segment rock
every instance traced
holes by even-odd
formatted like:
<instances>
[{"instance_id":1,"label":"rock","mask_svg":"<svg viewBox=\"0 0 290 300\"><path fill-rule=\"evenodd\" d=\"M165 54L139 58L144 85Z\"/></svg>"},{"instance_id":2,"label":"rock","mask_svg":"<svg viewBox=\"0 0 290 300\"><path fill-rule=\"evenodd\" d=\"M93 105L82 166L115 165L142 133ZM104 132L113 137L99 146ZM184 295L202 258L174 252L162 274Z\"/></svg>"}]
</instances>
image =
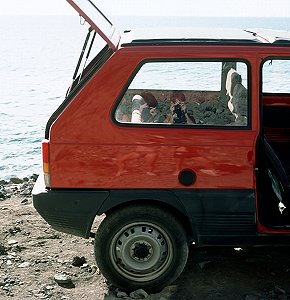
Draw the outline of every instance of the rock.
<instances>
[{"instance_id":1,"label":"rock","mask_svg":"<svg viewBox=\"0 0 290 300\"><path fill-rule=\"evenodd\" d=\"M68 284L72 283L70 276L66 274L62 273L58 274L55 274L54 276L54 280L59 284Z\"/></svg>"},{"instance_id":2,"label":"rock","mask_svg":"<svg viewBox=\"0 0 290 300\"><path fill-rule=\"evenodd\" d=\"M1 244L0 245L0 255L6 255L7 254L7 250L5 246Z\"/></svg>"},{"instance_id":3,"label":"rock","mask_svg":"<svg viewBox=\"0 0 290 300\"><path fill-rule=\"evenodd\" d=\"M37 180L38 176L38 174L34 174L29 178L31 179L35 182Z\"/></svg>"},{"instance_id":4,"label":"rock","mask_svg":"<svg viewBox=\"0 0 290 300\"><path fill-rule=\"evenodd\" d=\"M198 263L198 264L200 268L200 269L204 269L204 267L208 264L212 262L213 261L205 261Z\"/></svg>"},{"instance_id":5,"label":"rock","mask_svg":"<svg viewBox=\"0 0 290 300\"><path fill-rule=\"evenodd\" d=\"M11 239L12 240L8 240L8 245L10 245L10 246L18 244L18 241Z\"/></svg>"},{"instance_id":6,"label":"rock","mask_svg":"<svg viewBox=\"0 0 290 300\"><path fill-rule=\"evenodd\" d=\"M280 287L279 286L275 286L275 291L277 294L284 295L286 294L286 291Z\"/></svg>"},{"instance_id":7,"label":"rock","mask_svg":"<svg viewBox=\"0 0 290 300\"><path fill-rule=\"evenodd\" d=\"M99 269L96 265L91 265L91 272L92 274L96 273L98 275L102 274L101 273Z\"/></svg>"},{"instance_id":8,"label":"rock","mask_svg":"<svg viewBox=\"0 0 290 300\"><path fill-rule=\"evenodd\" d=\"M11 266L12 265L12 261L11 260L7 260L6 262L7 266Z\"/></svg>"},{"instance_id":9,"label":"rock","mask_svg":"<svg viewBox=\"0 0 290 300\"><path fill-rule=\"evenodd\" d=\"M19 184L23 183L23 180L17 177L11 177L10 180L11 183L15 184Z\"/></svg>"},{"instance_id":10,"label":"rock","mask_svg":"<svg viewBox=\"0 0 290 300\"><path fill-rule=\"evenodd\" d=\"M0 186L5 185L9 184L8 183L8 182L4 180L0 180Z\"/></svg>"},{"instance_id":11,"label":"rock","mask_svg":"<svg viewBox=\"0 0 290 300\"><path fill-rule=\"evenodd\" d=\"M73 259L72 263L70 263L74 266L79 267L83 266L86 262L86 261L85 257L81 256L83 257L75 256Z\"/></svg>"},{"instance_id":12,"label":"rock","mask_svg":"<svg viewBox=\"0 0 290 300\"><path fill-rule=\"evenodd\" d=\"M86 263L81 266L79 267L82 269L89 269L89 265Z\"/></svg>"},{"instance_id":13,"label":"rock","mask_svg":"<svg viewBox=\"0 0 290 300\"><path fill-rule=\"evenodd\" d=\"M20 192L20 195L25 196L30 196L32 191L32 187L28 187L26 188Z\"/></svg>"},{"instance_id":14,"label":"rock","mask_svg":"<svg viewBox=\"0 0 290 300\"><path fill-rule=\"evenodd\" d=\"M24 204L28 204L29 200L26 198L25 198L21 200L21 204L26 205Z\"/></svg>"},{"instance_id":15,"label":"rock","mask_svg":"<svg viewBox=\"0 0 290 300\"><path fill-rule=\"evenodd\" d=\"M148 295L143 289L139 289L135 291L130 293L130 297L133 299L145 299L149 296Z\"/></svg>"},{"instance_id":16,"label":"rock","mask_svg":"<svg viewBox=\"0 0 290 300\"><path fill-rule=\"evenodd\" d=\"M16 233L21 232L21 228L17 226L16 226L12 228L7 229L9 230L8 231L11 235L15 235Z\"/></svg>"},{"instance_id":17,"label":"rock","mask_svg":"<svg viewBox=\"0 0 290 300\"><path fill-rule=\"evenodd\" d=\"M30 263L28 262L24 262L22 263L17 267L20 268L26 268L30 266Z\"/></svg>"},{"instance_id":18,"label":"rock","mask_svg":"<svg viewBox=\"0 0 290 300\"><path fill-rule=\"evenodd\" d=\"M246 295L244 299L247 300L259 300L259 297L255 295L249 294L250 295Z\"/></svg>"},{"instance_id":19,"label":"rock","mask_svg":"<svg viewBox=\"0 0 290 300\"><path fill-rule=\"evenodd\" d=\"M4 190L0 190L0 199L4 199L2 200L6 199L7 195L7 194Z\"/></svg>"},{"instance_id":20,"label":"rock","mask_svg":"<svg viewBox=\"0 0 290 300\"><path fill-rule=\"evenodd\" d=\"M127 293L121 291L117 291L116 297L119 298L123 298L128 296Z\"/></svg>"},{"instance_id":21,"label":"rock","mask_svg":"<svg viewBox=\"0 0 290 300\"><path fill-rule=\"evenodd\" d=\"M233 249L238 252L243 251L243 248L237 247Z\"/></svg>"}]
</instances>

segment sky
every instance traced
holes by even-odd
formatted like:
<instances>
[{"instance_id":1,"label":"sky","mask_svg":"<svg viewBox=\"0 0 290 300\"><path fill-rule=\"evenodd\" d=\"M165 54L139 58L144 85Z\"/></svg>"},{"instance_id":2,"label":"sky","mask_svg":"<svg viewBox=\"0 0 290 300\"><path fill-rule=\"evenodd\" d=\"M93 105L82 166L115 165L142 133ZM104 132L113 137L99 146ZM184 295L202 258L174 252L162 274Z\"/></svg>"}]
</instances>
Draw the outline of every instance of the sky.
<instances>
[{"instance_id":1,"label":"sky","mask_svg":"<svg viewBox=\"0 0 290 300\"><path fill-rule=\"evenodd\" d=\"M285 17L290 18L290 0L199 0L111 0L93 0L96 5L102 10L105 15L110 16L175 16L209 16L232 17ZM72 15L76 13L65 0L0 0L0 15Z\"/></svg>"}]
</instances>

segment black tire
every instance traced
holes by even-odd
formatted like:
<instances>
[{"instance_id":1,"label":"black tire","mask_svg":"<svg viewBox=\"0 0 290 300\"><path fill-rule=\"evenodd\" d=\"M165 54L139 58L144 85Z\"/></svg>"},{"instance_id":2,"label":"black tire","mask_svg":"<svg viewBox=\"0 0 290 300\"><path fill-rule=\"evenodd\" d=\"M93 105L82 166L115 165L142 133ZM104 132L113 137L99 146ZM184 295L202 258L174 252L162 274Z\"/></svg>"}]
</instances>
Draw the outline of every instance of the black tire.
<instances>
[{"instance_id":1,"label":"black tire","mask_svg":"<svg viewBox=\"0 0 290 300\"><path fill-rule=\"evenodd\" d=\"M188 255L188 248L187 239L183 228L178 220L171 214L165 210L158 207L146 205L131 205L115 211L107 216L100 225L96 234L95 243L95 259L100 270L107 280L115 286L128 291L135 290L141 288L148 292L157 292L174 281L180 274L184 268Z\"/></svg>"}]
</instances>

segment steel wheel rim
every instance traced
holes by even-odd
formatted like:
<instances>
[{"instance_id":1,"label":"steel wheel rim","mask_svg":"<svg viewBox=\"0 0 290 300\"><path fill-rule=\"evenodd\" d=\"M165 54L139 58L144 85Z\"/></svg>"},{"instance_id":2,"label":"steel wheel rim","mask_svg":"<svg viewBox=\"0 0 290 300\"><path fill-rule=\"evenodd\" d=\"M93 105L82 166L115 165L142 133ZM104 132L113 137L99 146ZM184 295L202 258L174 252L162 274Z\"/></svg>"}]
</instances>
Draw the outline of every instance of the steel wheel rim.
<instances>
[{"instance_id":1,"label":"steel wheel rim","mask_svg":"<svg viewBox=\"0 0 290 300\"><path fill-rule=\"evenodd\" d=\"M169 267L173 258L173 247L172 242L168 234L161 228L157 225L149 222L134 222L136 223L129 224L119 230L114 236L110 245L110 258L114 268L120 275L130 280L140 282L144 282L153 280L161 276Z\"/></svg>"}]
</instances>

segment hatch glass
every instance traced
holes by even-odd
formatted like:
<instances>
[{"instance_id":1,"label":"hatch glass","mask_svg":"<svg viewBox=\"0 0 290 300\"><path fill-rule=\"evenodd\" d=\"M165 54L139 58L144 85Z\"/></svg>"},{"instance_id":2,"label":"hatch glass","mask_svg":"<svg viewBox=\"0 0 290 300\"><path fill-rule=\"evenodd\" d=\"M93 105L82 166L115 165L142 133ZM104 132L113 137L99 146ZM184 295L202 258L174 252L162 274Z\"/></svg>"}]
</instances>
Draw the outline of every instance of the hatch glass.
<instances>
[{"instance_id":1,"label":"hatch glass","mask_svg":"<svg viewBox=\"0 0 290 300\"><path fill-rule=\"evenodd\" d=\"M97 7L91 0L67 0L68 3L78 12L80 16L84 18L97 33L104 39L111 49L115 51L117 49L120 39L120 35L116 29L113 25L108 19Z\"/></svg>"}]
</instances>

